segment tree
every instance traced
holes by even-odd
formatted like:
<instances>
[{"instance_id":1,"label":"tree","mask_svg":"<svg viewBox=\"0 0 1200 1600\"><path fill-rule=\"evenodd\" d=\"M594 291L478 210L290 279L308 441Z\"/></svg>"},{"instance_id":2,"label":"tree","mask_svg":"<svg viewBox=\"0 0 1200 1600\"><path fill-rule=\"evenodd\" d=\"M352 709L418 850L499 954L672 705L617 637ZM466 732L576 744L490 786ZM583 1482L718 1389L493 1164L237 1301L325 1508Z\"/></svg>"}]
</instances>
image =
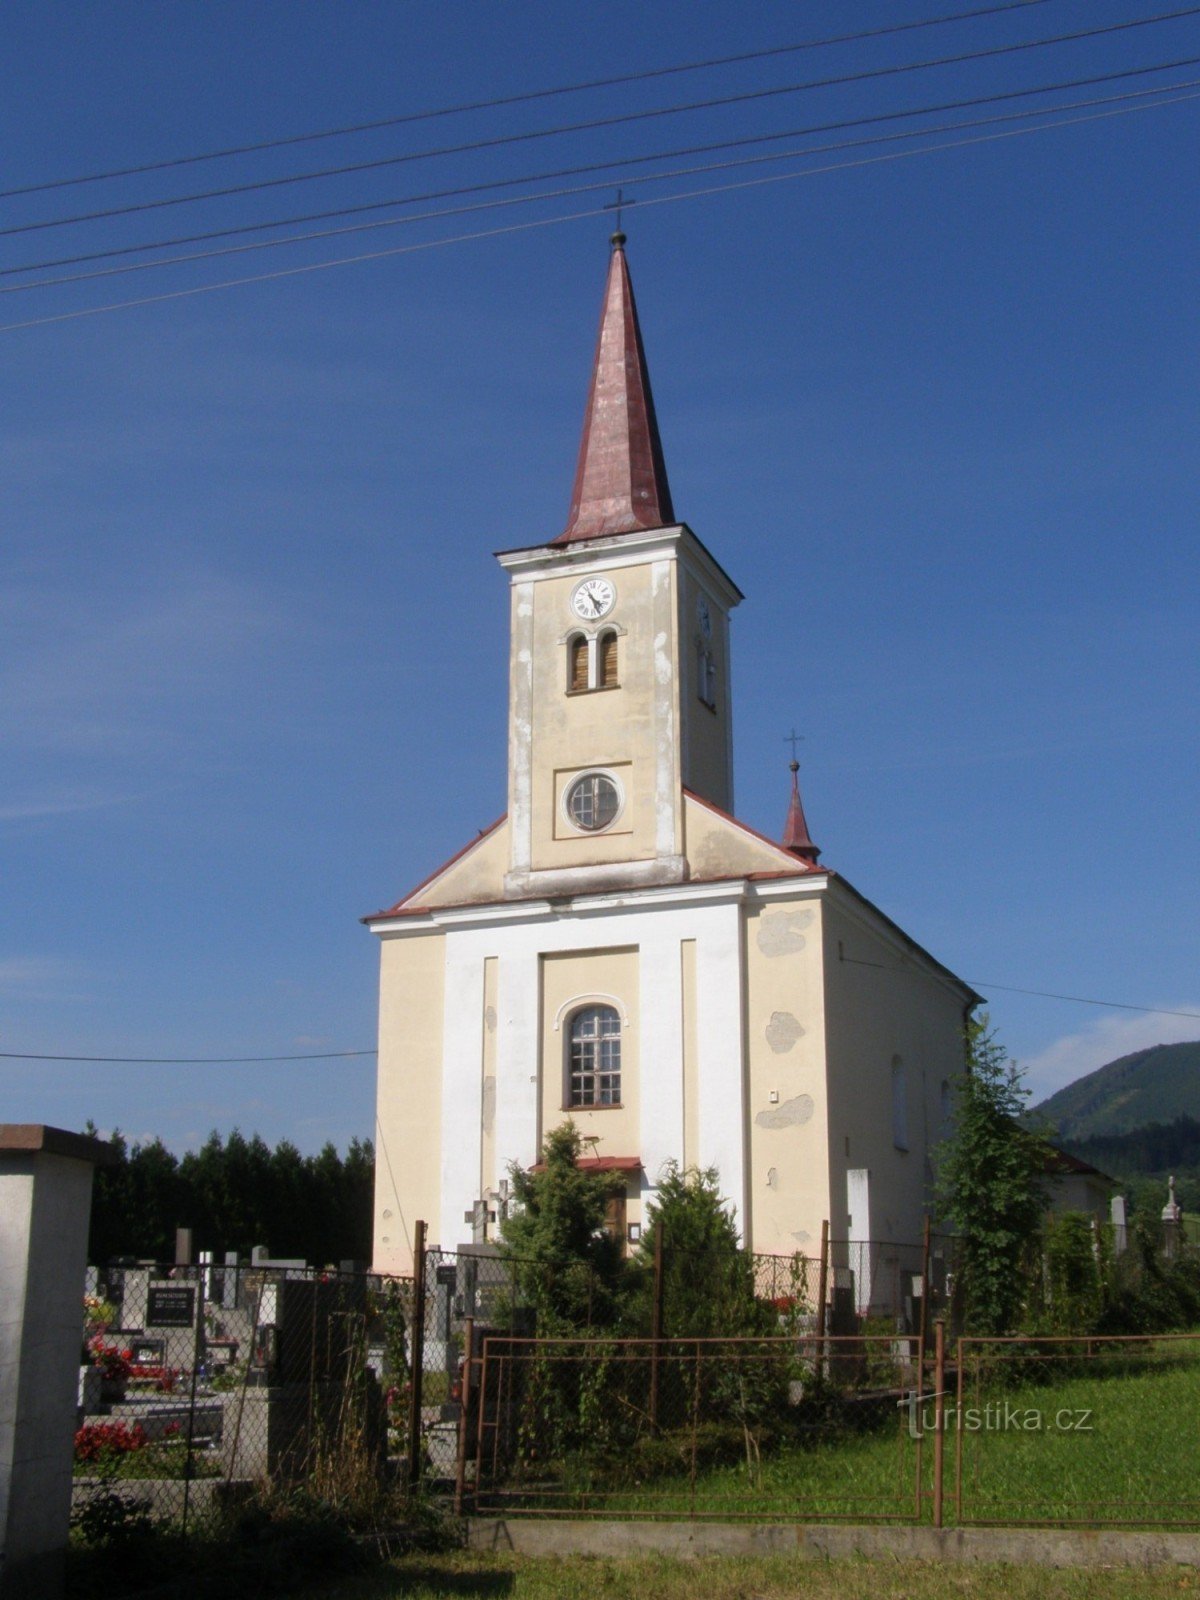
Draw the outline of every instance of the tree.
<instances>
[{"instance_id":1,"label":"tree","mask_svg":"<svg viewBox=\"0 0 1200 1600\"><path fill-rule=\"evenodd\" d=\"M624 1191L624 1178L618 1173L581 1170L577 1164L583 1145L577 1126L570 1120L546 1135L539 1166L526 1170L514 1164L508 1170L515 1205L502 1224L502 1242L525 1300L536 1308L539 1334L567 1334L586 1327L611 1325L618 1313L624 1265L621 1242L605 1229L608 1201Z\"/></svg>"},{"instance_id":2,"label":"tree","mask_svg":"<svg viewBox=\"0 0 1200 1600\"><path fill-rule=\"evenodd\" d=\"M1043 1140L1020 1124L1028 1093L1022 1085L1022 1073L995 1037L986 1015L967 1024L967 1068L956 1084L952 1131L937 1151L937 1192L942 1211L960 1237L957 1273L967 1331L996 1335L1013 1331L1026 1298L1031 1247L1036 1244L1046 1204L1041 1181L1047 1148Z\"/></svg>"},{"instance_id":3,"label":"tree","mask_svg":"<svg viewBox=\"0 0 1200 1600\"><path fill-rule=\"evenodd\" d=\"M734 1336L764 1330L762 1308L755 1302L752 1260L741 1248L733 1212L721 1195L716 1168L682 1170L673 1161L666 1166L657 1183L655 1200L648 1206L637 1261L652 1280L657 1224L662 1226L663 1260L663 1334L668 1337Z\"/></svg>"}]
</instances>

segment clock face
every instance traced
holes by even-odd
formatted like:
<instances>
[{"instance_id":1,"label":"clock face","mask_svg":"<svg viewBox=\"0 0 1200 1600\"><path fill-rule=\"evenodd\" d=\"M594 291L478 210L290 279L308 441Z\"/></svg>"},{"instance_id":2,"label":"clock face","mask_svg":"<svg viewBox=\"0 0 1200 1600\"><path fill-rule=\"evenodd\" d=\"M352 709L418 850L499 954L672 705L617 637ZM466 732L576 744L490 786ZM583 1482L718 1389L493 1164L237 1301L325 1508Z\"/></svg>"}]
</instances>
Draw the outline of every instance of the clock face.
<instances>
[{"instance_id":1,"label":"clock face","mask_svg":"<svg viewBox=\"0 0 1200 1600\"><path fill-rule=\"evenodd\" d=\"M710 608L707 599L701 595L698 601L697 611L699 627L705 638L711 637L712 623Z\"/></svg>"},{"instance_id":2,"label":"clock face","mask_svg":"<svg viewBox=\"0 0 1200 1600\"><path fill-rule=\"evenodd\" d=\"M605 578L596 577L584 580L576 586L571 597L571 609L581 620L592 621L605 617L611 610L616 598L614 585Z\"/></svg>"}]
</instances>

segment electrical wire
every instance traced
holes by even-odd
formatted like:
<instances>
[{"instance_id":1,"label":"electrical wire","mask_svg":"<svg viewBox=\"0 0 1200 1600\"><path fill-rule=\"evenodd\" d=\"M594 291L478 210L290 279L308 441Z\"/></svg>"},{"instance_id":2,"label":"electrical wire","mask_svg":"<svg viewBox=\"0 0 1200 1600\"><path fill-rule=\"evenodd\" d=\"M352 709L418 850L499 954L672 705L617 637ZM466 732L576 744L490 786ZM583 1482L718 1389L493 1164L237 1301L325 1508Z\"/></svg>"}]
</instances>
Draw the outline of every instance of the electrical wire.
<instances>
[{"instance_id":1,"label":"electrical wire","mask_svg":"<svg viewBox=\"0 0 1200 1600\"><path fill-rule=\"evenodd\" d=\"M260 1056L185 1057L136 1057L31 1053L0 1051L0 1059L62 1063L136 1065L230 1065L282 1063L372 1057L378 1054L377 1048L308 1054L287 1054ZM1119 1002L984 982L980 980L968 980L971 986L1104 1008L1119 1009L1147 1014L1200 1020L1200 1013ZM846 957L846 963L879 967L879 963L859 961Z\"/></svg>"},{"instance_id":2,"label":"electrical wire","mask_svg":"<svg viewBox=\"0 0 1200 1600\"><path fill-rule=\"evenodd\" d=\"M1092 86L1200 64L1200 55L1146 66L925 106L764 134L680 147L651 154L584 164L511 178L393 197L387 200L293 216L86 253L0 268L0 278L176 247L316 221L330 220L394 207L499 190L607 170L619 165L630 167L691 156L901 120ZM1016 114L1024 117L1049 115L1063 111L1151 95L1160 95L1191 84L1187 81L1117 96L1103 97ZM269 244L298 242L364 230L370 226L389 225L420 218L400 218L377 224L299 235ZM237 251L213 251L144 264L153 266L210 258ZM645 179L626 175L599 187L659 180L677 173L655 174ZM820 146L805 151L771 155L756 159L770 160L789 159L792 155L813 154L846 146ZM44 281L49 285L77 281L107 274L97 273ZM980 123L958 123L962 128L984 124ZM39 282L17 288L45 286ZM898 137L916 137L917 133L908 133ZM555 191L560 195L578 190ZM923 131L940 133L944 128ZM432 215L450 215L458 212L445 212Z\"/></svg>"},{"instance_id":3,"label":"electrical wire","mask_svg":"<svg viewBox=\"0 0 1200 1600\"><path fill-rule=\"evenodd\" d=\"M708 99L501 136L236 185L0 228L2 238L223 198L452 155L468 153L683 114L883 78L950 65L958 65L1161 24L1200 14L1200 4L1149 17L1028 41L910 63L901 63L870 70Z\"/></svg>"},{"instance_id":4,"label":"electrical wire","mask_svg":"<svg viewBox=\"0 0 1200 1600\"><path fill-rule=\"evenodd\" d=\"M1051 992L1040 991L993 983L985 983L981 980L969 980L972 986L1042 998L1047 998L1075 1003L1151 1014L1200 1020L1200 1013L1123 1003Z\"/></svg>"},{"instance_id":5,"label":"electrical wire","mask_svg":"<svg viewBox=\"0 0 1200 1600\"><path fill-rule=\"evenodd\" d=\"M134 1065L138 1064L175 1065L256 1064L355 1058L378 1055L377 1049L302 1054L293 1054L258 1056L229 1056L205 1058L134 1057L80 1055L33 1054L16 1052L0 1052L0 1059L9 1059L31 1061L66 1062Z\"/></svg>"},{"instance_id":6,"label":"electrical wire","mask_svg":"<svg viewBox=\"0 0 1200 1600\"><path fill-rule=\"evenodd\" d=\"M533 230L601 216L612 211L607 205L564 214L434 239L236 278L0 325L1 334L206 294L252 283L273 281L349 265ZM637 202L644 209L883 163L937 153L1160 108L1197 98L1193 93L1170 99L1116 109L928 146L917 150L899 151L782 174L777 174L663 196L645 196Z\"/></svg>"},{"instance_id":7,"label":"electrical wire","mask_svg":"<svg viewBox=\"0 0 1200 1600\"><path fill-rule=\"evenodd\" d=\"M771 58L840 44L860 42L1029 8L1051 0L1008 0L1004 3L854 33L844 34L610 77L400 115L301 134L40 183L0 191L0 200L185 166L468 113L505 108L550 98Z\"/></svg>"}]
</instances>

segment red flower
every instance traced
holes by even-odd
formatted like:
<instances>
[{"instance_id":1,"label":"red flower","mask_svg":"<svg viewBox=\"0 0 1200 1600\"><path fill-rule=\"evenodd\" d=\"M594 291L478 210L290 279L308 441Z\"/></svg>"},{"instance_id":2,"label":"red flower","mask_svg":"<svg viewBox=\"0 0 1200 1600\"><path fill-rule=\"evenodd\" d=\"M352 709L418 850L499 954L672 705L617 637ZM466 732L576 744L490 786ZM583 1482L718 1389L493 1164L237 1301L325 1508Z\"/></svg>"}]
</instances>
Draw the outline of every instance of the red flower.
<instances>
[{"instance_id":1,"label":"red flower","mask_svg":"<svg viewBox=\"0 0 1200 1600\"><path fill-rule=\"evenodd\" d=\"M75 1460L83 1462L95 1461L107 1454L122 1454L135 1452L145 1447L149 1441L144 1429L139 1422L131 1426L117 1422L88 1424L78 1430L75 1435Z\"/></svg>"}]
</instances>

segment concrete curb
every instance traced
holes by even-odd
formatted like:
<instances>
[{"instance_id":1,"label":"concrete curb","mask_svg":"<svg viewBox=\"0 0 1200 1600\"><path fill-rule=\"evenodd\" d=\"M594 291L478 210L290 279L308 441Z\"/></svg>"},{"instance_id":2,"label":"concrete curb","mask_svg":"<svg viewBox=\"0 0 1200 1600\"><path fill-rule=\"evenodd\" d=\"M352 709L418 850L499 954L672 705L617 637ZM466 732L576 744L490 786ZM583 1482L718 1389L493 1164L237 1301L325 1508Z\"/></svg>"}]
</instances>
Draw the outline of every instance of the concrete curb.
<instances>
[{"instance_id":1,"label":"concrete curb","mask_svg":"<svg viewBox=\"0 0 1200 1600\"><path fill-rule=\"evenodd\" d=\"M1036 1565L1051 1567L1148 1567L1166 1565L1200 1566L1200 1532L1018 1528L937 1529L933 1527L639 1522L476 1518L467 1521L467 1547L477 1550L503 1550L530 1556L587 1556L623 1558L657 1555L685 1558L714 1555L747 1556L793 1555L801 1559L824 1560L856 1557L872 1559Z\"/></svg>"}]
</instances>

